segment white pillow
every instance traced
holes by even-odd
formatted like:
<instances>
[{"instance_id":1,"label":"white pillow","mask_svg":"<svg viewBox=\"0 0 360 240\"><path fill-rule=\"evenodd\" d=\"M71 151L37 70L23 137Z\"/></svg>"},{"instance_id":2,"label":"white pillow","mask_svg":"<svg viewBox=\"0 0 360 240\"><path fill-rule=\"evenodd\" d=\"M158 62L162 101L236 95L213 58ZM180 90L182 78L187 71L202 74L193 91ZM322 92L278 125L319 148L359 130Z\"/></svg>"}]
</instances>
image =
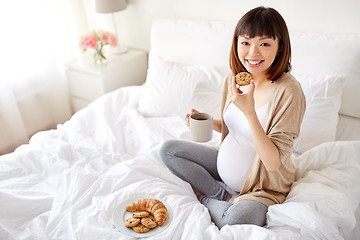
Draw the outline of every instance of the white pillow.
<instances>
[{"instance_id":1,"label":"white pillow","mask_svg":"<svg viewBox=\"0 0 360 240\"><path fill-rule=\"evenodd\" d=\"M153 54L149 58L149 67L146 80L139 101L138 110L143 116L158 117L178 116L184 118L186 114L190 112L191 108L214 114L214 109L220 109L222 85L227 71L226 69L221 69L209 66L189 65L183 65L169 62ZM215 96L220 92L219 97Z\"/></svg>"},{"instance_id":2,"label":"white pillow","mask_svg":"<svg viewBox=\"0 0 360 240\"><path fill-rule=\"evenodd\" d=\"M214 118L216 119L220 119L221 115L221 103L223 88L223 84L216 89L203 86L204 87L197 87L194 93L194 95L192 101L192 108L193 108L201 112L205 112L209 114ZM223 76L224 80L225 82L225 76L224 78Z\"/></svg>"},{"instance_id":3,"label":"white pillow","mask_svg":"<svg viewBox=\"0 0 360 240\"><path fill-rule=\"evenodd\" d=\"M341 104L341 100L342 90L345 78L344 75L293 75L299 81L302 86L306 101L306 110L300 130L300 136L295 140L294 147L294 152L300 154L322 143L335 140L338 120L338 115Z\"/></svg>"},{"instance_id":4,"label":"white pillow","mask_svg":"<svg viewBox=\"0 0 360 240\"><path fill-rule=\"evenodd\" d=\"M360 35L347 35L304 33L295 33L291 33L291 53L292 73L315 75L342 74L346 72L346 80L344 83L342 99L342 104L339 111L342 114L354 117L360 117L360 101L354 101L353 96L357 95L360 88L360 69L359 65L360 53Z\"/></svg>"}]
</instances>

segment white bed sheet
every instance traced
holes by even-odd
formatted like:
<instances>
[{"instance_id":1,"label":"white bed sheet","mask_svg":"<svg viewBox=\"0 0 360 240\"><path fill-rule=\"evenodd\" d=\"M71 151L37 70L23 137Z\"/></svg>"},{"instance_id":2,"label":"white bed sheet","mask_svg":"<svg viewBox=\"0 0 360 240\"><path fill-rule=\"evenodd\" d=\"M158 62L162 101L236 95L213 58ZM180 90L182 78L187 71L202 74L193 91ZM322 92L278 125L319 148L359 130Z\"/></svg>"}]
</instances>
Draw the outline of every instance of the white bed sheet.
<instances>
[{"instance_id":1,"label":"white bed sheet","mask_svg":"<svg viewBox=\"0 0 360 240\"><path fill-rule=\"evenodd\" d=\"M266 228L248 225L225 226L220 231L211 221L207 209L198 202L189 185L171 173L159 160L158 151L164 140L175 138L187 138L188 130L183 119L177 117L165 118L147 118L140 115L137 110L137 102L142 87L126 87L104 96L73 116L71 120L59 126L57 130L42 132L34 135L29 144L18 148L14 153L0 156L0 239L134 239L124 235L113 227L112 212L122 201L137 195L147 195L164 199L173 211L173 218L169 228L157 235L148 239L257 239L360 239L359 224L354 213L358 210L360 195L360 141L344 142L331 142L319 146L294 159L297 169L297 179L285 203L269 207L268 220ZM219 141L219 135L215 134L214 139L207 145L216 145Z\"/></svg>"}]
</instances>

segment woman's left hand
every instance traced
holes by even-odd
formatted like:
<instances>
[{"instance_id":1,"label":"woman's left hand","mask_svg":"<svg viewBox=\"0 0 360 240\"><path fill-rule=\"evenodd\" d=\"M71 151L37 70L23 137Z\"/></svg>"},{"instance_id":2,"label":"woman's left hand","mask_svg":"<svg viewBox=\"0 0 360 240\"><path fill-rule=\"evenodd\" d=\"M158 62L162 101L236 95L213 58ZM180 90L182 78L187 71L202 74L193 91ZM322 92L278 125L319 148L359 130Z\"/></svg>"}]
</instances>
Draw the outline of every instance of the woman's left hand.
<instances>
[{"instance_id":1,"label":"woman's left hand","mask_svg":"<svg viewBox=\"0 0 360 240\"><path fill-rule=\"evenodd\" d=\"M252 79L249 85L248 90L245 94L239 89L236 86L235 77L233 77L232 82L232 83L229 90L230 90L231 98L232 102L247 116L247 114L255 112L255 106L254 95L255 85Z\"/></svg>"}]
</instances>

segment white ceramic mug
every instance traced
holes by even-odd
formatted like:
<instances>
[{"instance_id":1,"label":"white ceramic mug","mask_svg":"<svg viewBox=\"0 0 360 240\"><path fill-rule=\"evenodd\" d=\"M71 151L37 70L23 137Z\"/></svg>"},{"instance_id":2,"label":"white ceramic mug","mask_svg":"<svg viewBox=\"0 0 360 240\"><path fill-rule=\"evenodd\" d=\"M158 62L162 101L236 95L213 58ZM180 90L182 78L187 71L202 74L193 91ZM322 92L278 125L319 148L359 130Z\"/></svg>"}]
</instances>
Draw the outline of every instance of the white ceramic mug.
<instances>
[{"instance_id":1,"label":"white ceramic mug","mask_svg":"<svg viewBox=\"0 0 360 240\"><path fill-rule=\"evenodd\" d=\"M212 139L213 129L213 117L210 115L206 113L193 113L195 114L191 114L189 119L190 121L190 136L191 140L198 142L206 142L211 140Z\"/></svg>"}]
</instances>

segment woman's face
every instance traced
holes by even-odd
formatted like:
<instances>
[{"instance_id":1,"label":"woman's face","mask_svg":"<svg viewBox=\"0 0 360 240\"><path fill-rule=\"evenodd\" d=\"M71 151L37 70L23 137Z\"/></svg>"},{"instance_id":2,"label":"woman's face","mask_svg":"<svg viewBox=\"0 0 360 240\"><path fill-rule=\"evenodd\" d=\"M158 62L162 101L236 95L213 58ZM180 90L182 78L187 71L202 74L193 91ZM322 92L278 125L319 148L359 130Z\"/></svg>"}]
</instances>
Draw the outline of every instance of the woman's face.
<instances>
[{"instance_id":1,"label":"woman's face","mask_svg":"<svg viewBox=\"0 0 360 240\"><path fill-rule=\"evenodd\" d=\"M246 36L239 36L238 41L238 56L240 60L243 65L247 70L249 72L255 76L260 75L267 75L267 70L272 64L277 54L278 50L278 40L271 37L263 36L257 36L253 38Z\"/></svg>"}]
</instances>

